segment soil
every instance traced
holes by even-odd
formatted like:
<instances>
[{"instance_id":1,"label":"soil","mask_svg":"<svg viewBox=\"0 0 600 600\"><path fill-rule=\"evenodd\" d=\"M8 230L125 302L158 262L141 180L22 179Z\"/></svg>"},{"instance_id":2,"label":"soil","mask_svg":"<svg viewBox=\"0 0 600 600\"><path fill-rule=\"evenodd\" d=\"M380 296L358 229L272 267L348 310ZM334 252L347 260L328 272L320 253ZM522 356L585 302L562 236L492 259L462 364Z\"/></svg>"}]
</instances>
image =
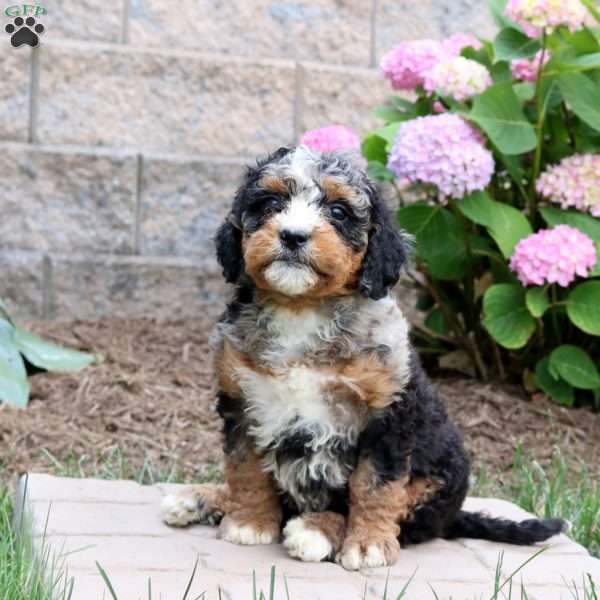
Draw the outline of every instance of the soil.
<instances>
[{"instance_id":1,"label":"soil","mask_svg":"<svg viewBox=\"0 0 600 600\"><path fill-rule=\"evenodd\" d=\"M102 355L102 361L78 374L39 374L31 379L32 389L30 405L25 411L0 404L0 467L4 466L4 477L27 471L56 472L57 467L49 454L62 463L76 457L96 457L121 448L133 470L140 468L149 460L166 469L176 464L186 478L195 477L201 464L219 462L222 457L220 446L220 424L214 411L208 338L215 316L207 318L164 323L148 319L87 321L31 324L31 329L55 341ZM585 409L565 409L544 398L530 399L517 387L482 383L460 377L436 378L438 387L447 400L450 413L463 429L467 445L472 453L475 471L482 468L500 477L511 468L517 446L521 444L525 452L543 463L550 459L555 445L559 446L575 469L584 460L592 474L600 474L600 416Z\"/></svg>"}]
</instances>

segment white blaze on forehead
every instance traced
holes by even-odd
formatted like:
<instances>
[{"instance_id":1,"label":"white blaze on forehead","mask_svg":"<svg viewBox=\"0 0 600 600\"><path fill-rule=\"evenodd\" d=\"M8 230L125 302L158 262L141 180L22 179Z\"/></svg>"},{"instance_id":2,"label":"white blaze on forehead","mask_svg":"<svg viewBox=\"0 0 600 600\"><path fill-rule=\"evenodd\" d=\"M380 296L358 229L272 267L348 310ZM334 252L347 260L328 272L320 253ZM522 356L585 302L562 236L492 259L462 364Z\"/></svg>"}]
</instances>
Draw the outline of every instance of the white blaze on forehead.
<instances>
[{"instance_id":1,"label":"white blaze on forehead","mask_svg":"<svg viewBox=\"0 0 600 600\"><path fill-rule=\"evenodd\" d=\"M275 218L275 223L280 231L286 231L309 234L311 234L322 218L320 207L313 199L316 194L312 190L306 190L299 196L292 198L285 210L277 214ZM314 190L318 192L316 185Z\"/></svg>"}]
</instances>

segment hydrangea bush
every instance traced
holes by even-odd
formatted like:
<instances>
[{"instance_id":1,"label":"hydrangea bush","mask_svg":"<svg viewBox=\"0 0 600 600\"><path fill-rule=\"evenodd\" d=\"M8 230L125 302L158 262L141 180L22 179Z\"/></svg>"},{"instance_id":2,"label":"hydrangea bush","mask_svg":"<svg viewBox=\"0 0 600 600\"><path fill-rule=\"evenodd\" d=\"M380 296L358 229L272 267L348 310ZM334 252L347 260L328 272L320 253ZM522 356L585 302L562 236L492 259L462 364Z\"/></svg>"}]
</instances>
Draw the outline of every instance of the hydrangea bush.
<instances>
[{"instance_id":1,"label":"hydrangea bush","mask_svg":"<svg viewBox=\"0 0 600 600\"><path fill-rule=\"evenodd\" d=\"M493 41L479 40L460 33L445 41L402 42L382 59L381 72L395 90L403 91L374 112L385 123L364 138L361 148L373 177L396 186L400 199L399 224L415 236L416 269L412 276L420 292L418 308L426 313L423 326L416 329L418 347L433 355L468 354L480 378L521 379L529 391L541 390L563 405L594 404L600 408L600 73L600 12L596 0L492 0L492 10L501 29Z\"/></svg>"}]
</instances>

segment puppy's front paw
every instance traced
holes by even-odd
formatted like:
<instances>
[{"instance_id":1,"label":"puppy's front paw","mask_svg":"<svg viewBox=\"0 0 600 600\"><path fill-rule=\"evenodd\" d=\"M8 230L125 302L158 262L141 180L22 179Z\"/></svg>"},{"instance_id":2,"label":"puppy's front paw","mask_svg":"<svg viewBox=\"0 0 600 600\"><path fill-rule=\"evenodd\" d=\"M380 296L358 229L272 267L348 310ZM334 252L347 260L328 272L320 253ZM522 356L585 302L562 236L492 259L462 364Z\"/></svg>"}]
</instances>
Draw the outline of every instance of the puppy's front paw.
<instances>
[{"instance_id":1,"label":"puppy's front paw","mask_svg":"<svg viewBox=\"0 0 600 600\"><path fill-rule=\"evenodd\" d=\"M325 560L332 556L334 549L328 538L320 531L313 528L307 527L302 517L297 517L290 520L285 527L283 531L284 539L283 544L290 556L306 562L320 562Z\"/></svg>"},{"instance_id":2,"label":"puppy's front paw","mask_svg":"<svg viewBox=\"0 0 600 600\"><path fill-rule=\"evenodd\" d=\"M161 504L161 512L163 521L171 526L184 527L193 523L200 523L212 525L219 524L224 514L223 510L224 500L227 492L223 485L203 484L187 488L174 494L165 495Z\"/></svg>"},{"instance_id":3,"label":"puppy's front paw","mask_svg":"<svg viewBox=\"0 0 600 600\"><path fill-rule=\"evenodd\" d=\"M218 534L219 538L234 544L243 545L267 545L279 542L280 532L280 527L278 523L263 519L257 519L253 521L239 521L231 516L226 516L221 523Z\"/></svg>"},{"instance_id":4,"label":"puppy's front paw","mask_svg":"<svg viewBox=\"0 0 600 600\"><path fill-rule=\"evenodd\" d=\"M336 557L336 562L348 570L358 570L362 568L372 568L390 566L396 562L400 551L400 545L397 539L392 537L381 539L368 539L361 542L355 538L350 537L345 540L342 549Z\"/></svg>"}]
</instances>

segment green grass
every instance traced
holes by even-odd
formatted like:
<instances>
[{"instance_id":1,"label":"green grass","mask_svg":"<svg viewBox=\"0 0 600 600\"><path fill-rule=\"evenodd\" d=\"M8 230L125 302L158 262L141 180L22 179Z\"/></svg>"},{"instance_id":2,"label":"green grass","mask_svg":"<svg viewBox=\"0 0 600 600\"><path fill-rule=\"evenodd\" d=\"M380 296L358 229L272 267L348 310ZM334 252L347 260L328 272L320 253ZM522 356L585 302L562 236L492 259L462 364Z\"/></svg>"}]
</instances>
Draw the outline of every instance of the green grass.
<instances>
[{"instance_id":1,"label":"green grass","mask_svg":"<svg viewBox=\"0 0 600 600\"><path fill-rule=\"evenodd\" d=\"M569 467L560 451L556 449L553 454L551 466L545 470L537 461L527 458L519 447L516 454L512 474L501 485L485 473L481 473L474 490L476 494L486 496L492 495L504 498L515 503L524 509L541 517L557 517L569 521L572 527L569 536L583 546L594 556L600 558L600 483L591 477L582 462L577 471Z\"/></svg>"},{"instance_id":2,"label":"green grass","mask_svg":"<svg viewBox=\"0 0 600 600\"><path fill-rule=\"evenodd\" d=\"M0 488L0 600L70 600L73 583L64 568L64 557L59 557L42 541L41 546L35 554L33 553L31 530L27 518L18 517L14 524L15 517L8 489ZM23 515L22 506L19 514Z\"/></svg>"}]
</instances>

